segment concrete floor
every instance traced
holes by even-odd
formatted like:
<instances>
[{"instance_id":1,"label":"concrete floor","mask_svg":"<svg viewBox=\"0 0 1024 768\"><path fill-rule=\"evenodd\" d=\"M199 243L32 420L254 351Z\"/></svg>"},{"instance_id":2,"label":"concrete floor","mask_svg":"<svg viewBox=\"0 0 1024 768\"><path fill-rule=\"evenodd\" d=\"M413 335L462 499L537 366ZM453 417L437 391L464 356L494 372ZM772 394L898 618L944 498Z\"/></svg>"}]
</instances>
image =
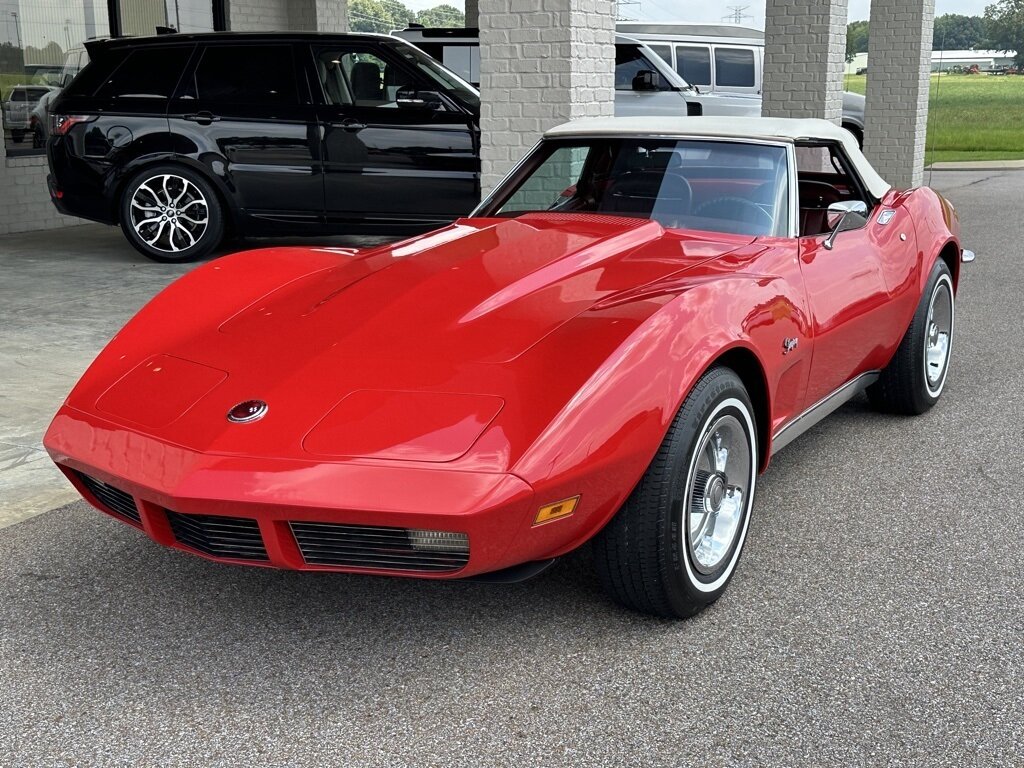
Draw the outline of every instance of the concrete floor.
<instances>
[{"instance_id":1,"label":"concrete floor","mask_svg":"<svg viewBox=\"0 0 1024 768\"><path fill-rule=\"evenodd\" d=\"M684 766L1024 766L1024 514L1024 459L1024 350L1020 309L1023 173L935 173L933 185L949 194L964 219L964 243L979 253L965 272L958 304L957 337L949 383L939 406L921 418L879 416L857 399L777 456L759 485L745 556L724 599L692 621L664 623L619 610L599 592L585 548L532 582L510 586L427 582L230 568L157 546L136 531L76 502L0 531L0 765L33 766ZM2 322L18 332L0 339L8 385L1 423L18 418L20 443L34 447L56 403L109 331L172 271L135 260L108 233L84 230L20 241L22 253L54 254L54 242L64 242L62 257L4 256ZM13 271L32 268L38 275L8 290ZM130 282L140 287L134 298L104 299ZM72 246L90 242L93 256L77 257Z\"/></svg>"}]
</instances>

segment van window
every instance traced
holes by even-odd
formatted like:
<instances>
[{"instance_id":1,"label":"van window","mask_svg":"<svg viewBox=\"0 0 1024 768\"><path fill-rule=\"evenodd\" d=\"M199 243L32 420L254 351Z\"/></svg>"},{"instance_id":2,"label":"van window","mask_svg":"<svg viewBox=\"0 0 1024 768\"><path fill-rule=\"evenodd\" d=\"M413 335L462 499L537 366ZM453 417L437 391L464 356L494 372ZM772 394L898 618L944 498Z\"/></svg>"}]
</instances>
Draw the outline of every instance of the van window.
<instances>
[{"instance_id":1,"label":"van window","mask_svg":"<svg viewBox=\"0 0 1024 768\"><path fill-rule=\"evenodd\" d=\"M754 52L750 49L715 47L715 86L734 87L753 87L755 82Z\"/></svg>"},{"instance_id":2,"label":"van window","mask_svg":"<svg viewBox=\"0 0 1024 768\"><path fill-rule=\"evenodd\" d=\"M298 100L291 46L285 45L220 45L207 47L194 75L194 88L184 95L206 101L215 101L230 104L296 104Z\"/></svg>"},{"instance_id":3,"label":"van window","mask_svg":"<svg viewBox=\"0 0 1024 768\"><path fill-rule=\"evenodd\" d=\"M711 66L710 49L705 46L676 46L676 70L690 85L711 86Z\"/></svg>"},{"instance_id":4,"label":"van window","mask_svg":"<svg viewBox=\"0 0 1024 768\"><path fill-rule=\"evenodd\" d=\"M140 48L130 53L98 89L95 95L101 98L119 99L126 98L168 99L178 82L190 54L191 47L172 47Z\"/></svg>"},{"instance_id":5,"label":"van window","mask_svg":"<svg viewBox=\"0 0 1024 768\"><path fill-rule=\"evenodd\" d=\"M652 44L648 44L648 48L658 55L662 60L671 66L672 61L671 48L669 45Z\"/></svg>"}]
</instances>

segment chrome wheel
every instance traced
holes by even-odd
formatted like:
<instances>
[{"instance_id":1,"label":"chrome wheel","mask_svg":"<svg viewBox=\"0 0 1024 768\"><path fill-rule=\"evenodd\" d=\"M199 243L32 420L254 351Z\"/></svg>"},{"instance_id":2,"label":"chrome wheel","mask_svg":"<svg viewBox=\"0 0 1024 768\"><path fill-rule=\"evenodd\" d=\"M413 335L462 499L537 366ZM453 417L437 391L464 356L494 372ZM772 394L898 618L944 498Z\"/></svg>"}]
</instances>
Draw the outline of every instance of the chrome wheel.
<instances>
[{"instance_id":1,"label":"chrome wheel","mask_svg":"<svg viewBox=\"0 0 1024 768\"><path fill-rule=\"evenodd\" d=\"M691 464L685 501L686 519L685 529L686 543L693 566L698 573L707 576L719 569L732 551L739 535L745 529L744 520L753 489L753 447L748 425L731 413L725 413L710 420L699 440L695 459Z\"/></svg>"},{"instance_id":2,"label":"chrome wheel","mask_svg":"<svg viewBox=\"0 0 1024 768\"><path fill-rule=\"evenodd\" d=\"M197 186L187 179L177 175L164 173L148 178L136 187L130 202L130 223L136 235L149 247L165 253L177 253L193 247L202 239L207 230L209 222L209 204Z\"/></svg>"},{"instance_id":3,"label":"chrome wheel","mask_svg":"<svg viewBox=\"0 0 1024 768\"><path fill-rule=\"evenodd\" d=\"M951 280L945 274L936 284L930 300L925 331L924 360L924 369L927 388L930 395L935 398L941 393L948 368L954 322L954 303Z\"/></svg>"}]
</instances>

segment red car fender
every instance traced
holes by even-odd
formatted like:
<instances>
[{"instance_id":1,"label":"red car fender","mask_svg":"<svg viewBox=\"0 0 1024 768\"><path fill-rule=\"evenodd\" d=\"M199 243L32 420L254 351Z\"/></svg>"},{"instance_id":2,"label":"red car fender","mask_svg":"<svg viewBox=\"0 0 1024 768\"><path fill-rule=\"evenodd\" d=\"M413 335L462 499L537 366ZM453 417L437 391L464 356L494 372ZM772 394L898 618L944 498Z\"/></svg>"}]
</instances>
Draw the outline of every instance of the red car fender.
<instances>
[{"instance_id":1,"label":"red car fender","mask_svg":"<svg viewBox=\"0 0 1024 768\"><path fill-rule=\"evenodd\" d=\"M930 188L922 187L906 193L899 201L910 213L915 225L921 268L919 276L919 295L922 295L936 259L945 258L952 274L955 292L959 285L961 248L960 243L960 224L958 215L950 202Z\"/></svg>"},{"instance_id":2,"label":"red car fender","mask_svg":"<svg viewBox=\"0 0 1024 768\"><path fill-rule=\"evenodd\" d=\"M578 510L573 516L533 530L534 540L549 537L552 549L543 556L556 556L576 548L597 533L619 509L653 459L681 405L700 377L725 355L738 352L755 361L767 399L765 417L771 424L772 376L767 373L760 346L766 338L781 340L800 319L783 320L771 327L758 326L748 304L720 300L738 291L756 289L765 281L746 276L735 276L694 284L671 296L660 296L592 312L582 322L593 322L597 319L628 321L647 316L597 370L512 469L535 488L538 506L580 495ZM771 446L761 439L762 468Z\"/></svg>"}]
</instances>

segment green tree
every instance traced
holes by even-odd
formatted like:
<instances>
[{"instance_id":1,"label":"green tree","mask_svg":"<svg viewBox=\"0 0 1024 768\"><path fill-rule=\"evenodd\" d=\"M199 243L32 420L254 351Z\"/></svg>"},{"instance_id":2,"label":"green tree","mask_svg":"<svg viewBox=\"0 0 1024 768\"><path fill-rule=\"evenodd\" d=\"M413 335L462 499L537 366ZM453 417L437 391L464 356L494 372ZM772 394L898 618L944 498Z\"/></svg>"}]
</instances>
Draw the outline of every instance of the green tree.
<instances>
[{"instance_id":1,"label":"green tree","mask_svg":"<svg viewBox=\"0 0 1024 768\"><path fill-rule=\"evenodd\" d=\"M1000 0L994 4L986 7L984 18L986 33L989 43L996 50L1015 53L1015 63L1018 69L1024 68L1024 0Z\"/></svg>"},{"instance_id":2,"label":"green tree","mask_svg":"<svg viewBox=\"0 0 1024 768\"><path fill-rule=\"evenodd\" d=\"M363 32L388 33L393 30L406 28L416 17L415 13L397 0L350 0L348 5L349 25L352 32Z\"/></svg>"},{"instance_id":3,"label":"green tree","mask_svg":"<svg viewBox=\"0 0 1024 768\"><path fill-rule=\"evenodd\" d=\"M423 10L417 13L415 21L425 27L437 27L460 28L465 26L465 14L459 9L447 4L443 4L435 7Z\"/></svg>"},{"instance_id":4,"label":"green tree","mask_svg":"<svg viewBox=\"0 0 1024 768\"><path fill-rule=\"evenodd\" d=\"M986 44L985 20L979 16L968 16L957 14L946 14L935 18L932 50L974 50L984 48Z\"/></svg>"},{"instance_id":5,"label":"green tree","mask_svg":"<svg viewBox=\"0 0 1024 768\"><path fill-rule=\"evenodd\" d=\"M846 62L852 61L855 55L859 53L863 53L868 51L868 34L869 22L864 20L848 23L846 46Z\"/></svg>"}]
</instances>

